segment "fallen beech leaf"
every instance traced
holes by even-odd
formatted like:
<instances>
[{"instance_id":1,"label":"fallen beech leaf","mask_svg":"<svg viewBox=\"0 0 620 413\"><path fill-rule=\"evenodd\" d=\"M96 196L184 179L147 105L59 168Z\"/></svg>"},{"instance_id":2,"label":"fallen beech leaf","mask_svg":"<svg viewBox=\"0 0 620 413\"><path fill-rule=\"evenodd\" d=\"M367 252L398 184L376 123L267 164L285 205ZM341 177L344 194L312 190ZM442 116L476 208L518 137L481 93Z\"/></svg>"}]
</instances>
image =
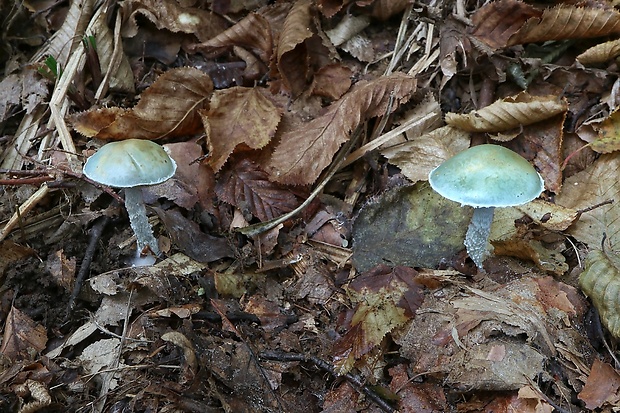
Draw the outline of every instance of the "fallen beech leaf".
<instances>
[{"instance_id":1,"label":"fallen beech leaf","mask_svg":"<svg viewBox=\"0 0 620 413\"><path fill-rule=\"evenodd\" d=\"M132 37L136 35L139 29L136 21L137 15L144 16L153 23L159 29L166 29L174 33L180 32L195 35L199 41L205 41L215 36L227 28L228 24L224 18L217 14L199 8L191 7L183 7L177 2L164 2L156 0L127 0L119 3L122 10L122 15L126 16L127 20L123 26L123 37Z\"/></svg>"},{"instance_id":2,"label":"fallen beech leaf","mask_svg":"<svg viewBox=\"0 0 620 413\"><path fill-rule=\"evenodd\" d=\"M216 192L219 198L228 203L237 207L244 212L250 213L262 221L268 221L296 208L300 202L296 196L282 185L269 181L267 173L261 170L257 164L248 158L242 158L237 160L233 160L222 172L216 186Z\"/></svg>"},{"instance_id":3,"label":"fallen beech leaf","mask_svg":"<svg viewBox=\"0 0 620 413\"><path fill-rule=\"evenodd\" d=\"M599 44L588 49L575 58L582 64L585 65L594 65L612 60L620 55L620 39L617 39Z\"/></svg>"},{"instance_id":4,"label":"fallen beech leaf","mask_svg":"<svg viewBox=\"0 0 620 413\"><path fill-rule=\"evenodd\" d=\"M607 400L614 398L620 387L620 376L614 368L608 364L601 361L597 358L595 358L585 385L577 397L585 402L586 408L590 410L594 410L604 405Z\"/></svg>"},{"instance_id":5,"label":"fallen beech leaf","mask_svg":"<svg viewBox=\"0 0 620 413\"><path fill-rule=\"evenodd\" d=\"M333 64L322 67L314 75L313 82L310 88L310 93L333 100L337 100L348 91L352 83L351 79L353 72L347 67L341 64Z\"/></svg>"},{"instance_id":6,"label":"fallen beech leaf","mask_svg":"<svg viewBox=\"0 0 620 413\"><path fill-rule=\"evenodd\" d=\"M413 182L427 180L430 172L444 161L461 152L468 148L470 143L469 133L463 131L450 126L446 126L432 131L407 142L381 150L381 154L387 158L391 164L398 166L403 174Z\"/></svg>"},{"instance_id":7,"label":"fallen beech leaf","mask_svg":"<svg viewBox=\"0 0 620 413\"><path fill-rule=\"evenodd\" d=\"M601 322L615 338L620 338L620 296L617 291L620 291L620 258L617 254L612 252L609 254L602 250L591 250L586 259L586 267L579 277L579 285L585 295L588 296L599 313Z\"/></svg>"},{"instance_id":8,"label":"fallen beech leaf","mask_svg":"<svg viewBox=\"0 0 620 413\"><path fill-rule=\"evenodd\" d=\"M306 48L305 41L314 36L312 19L311 18L311 8L312 4L310 0L299 0L294 3L284 23L277 44L277 55L276 60L278 72L287 88L295 98L306 88L307 82L310 76L310 68L309 57Z\"/></svg>"},{"instance_id":9,"label":"fallen beech leaf","mask_svg":"<svg viewBox=\"0 0 620 413\"><path fill-rule=\"evenodd\" d=\"M259 149L267 145L274 135L281 116L280 110L268 99L264 95L260 88L233 87L228 89L217 91L212 96L209 109L206 113L202 113L208 140L209 154L207 161L214 171L218 171L224 164L237 145L244 144L253 149Z\"/></svg>"},{"instance_id":10,"label":"fallen beech leaf","mask_svg":"<svg viewBox=\"0 0 620 413\"><path fill-rule=\"evenodd\" d=\"M201 129L201 121L197 111L206 106L213 90L213 85L209 77L198 69L192 68L176 68L162 74L148 89L144 91L139 102L135 107L130 109L106 108L80 113L73 118L74 128L83 135L102 139L121 140L131 138L156 140L168 137L184 136L194 134Z\"/></svg>"},{"instance_id":11,"label":"fallen beech leaf","mask_svg":"<svg viewBox=\"0 0 620 413\"><path fill-rule=\"evenodd\" d=\"M387 113L389 100L393 98L392 111L411 97L417 87L415 78L400 72L368 82L360 82L338 101L329 106L326 113L301 126L301 130L294 130L284 133L269 162L267 168L272 179L278 182L301 185L313 183L324 168L328 166L341 144L348 140L352 131L361 123L370 118Z\"/></svg>"},{"instance_id":12,"label":"fallen beech leaf","mask_svg":"<svg viewBox=\"0 0 620 413\"><path fill-rule=\"evenodd\" d=\"M604 154L596 162L585 170L566 179L563 191L557 196L555 201L559 205L577 210L585 209L606 201L618 199L620 191L620 183L617 176L620 171L620 158L614 154ZM567 231L578 240L588 245L589 249L600 249L603 233L607 234L611 249L616 250L620 248L620 221L618 217L620 213L620 203L616 202L610 205L604 205L582 214L579 218Z\"/></svg>"},{"instance_id":13,"label":"fallen beech leaf","mask_svg":"<svg viewBox=\"0 0 620 413\"><path fill-rule=\"evenodd\" d=\"M608 153L620 150L620 111L615 110L612 114L597 126L594 126L598 133L598 138L589 144L590 148L595 151L601 153Z\"/></svg>"},{"instance_id":14,"label":"fallen beech leaf","mask_svg":"<svg viewBox=\"0 0 620 413\"><path fill-rule=\"evenodd\" d=\"M347 333L334 344L335 362L340 374L347 373L355 361L372 350L375 346L379 345L387 333L403 325L410 319L414 317L416 311L424 300L420 285L415 279L417 273L413 268L405 267L390 268L384 265L380 265L361 275L350 283L347 289L353 303L356 303L355 311L351 319Z\"/></svg>"},{"instance_id":15,"label":"fallen beech leaf","mask_svg":"<svg viewBox=\"0 0 620 413\"><path fill-rule=\"evenodd\" d=\"M472 22L474 26L471 34L494 48L500 48L506 46L508 39L524 24L527 19L540 15L539 10L532 6L517 0L501 0L488 3L476 11L472 17Z\"/></svg>"},{"instance_id":16,"label":"fallen beech leaf","mask_svg":"<svg viewBox=\"0 0 620 413\"><path fill-rule=\"evenodd\" d=\"M583 7L568 4L564 4L551 8L545 9L540 17L533 17L527 20L519 30L508 39L507 46L526 43L541 42L550 40L579 39L607 36L620 33L620 12L610 7L605 8Z\"/></svg>"},{"instance_id":17,"label":"fallen beech leaf","mask_svg":"<svg viewBox=\"0 0 620 413\"><path fill-rule=\"evenodd\" d=\"M552 117L567 110L567 102L559 99L555 96L532 96L524 92L515 96L505 98L479 110L464 114L446 113L445 120L447 124L469 132L501 132L521 126L529 125Z\"/></svg>"},{"instance_id":18,"label":"fallen beech leaf","mask_svg":"<svg viewBox=\"0 0 620 413\"><path fill-rule=\"evenodd\" d=\"M220 54L224 50L237 46L253 51L265 64L269 63L273 51L271 26L268 20L260 14L254 13L250 13L245 17L233 26L207 41L192 46L191 49L206 54L207 56Z\"/></svg>"},{"instance_id":19,"label":"fallen beech leaf","mask_svg":"<svg viewBox=\"0 0 620 413\"><path fill-rule=\"evenodd\" d=\"M38 353L42 351L45 347L47 342L47 336L45 327L35 322L24 313L15 307L11 307L10 311L6 318L4 328L4 333L0 350L0 354L14 361L23 360L32 360L32 350Z\"/></svg>"}]
</instances>

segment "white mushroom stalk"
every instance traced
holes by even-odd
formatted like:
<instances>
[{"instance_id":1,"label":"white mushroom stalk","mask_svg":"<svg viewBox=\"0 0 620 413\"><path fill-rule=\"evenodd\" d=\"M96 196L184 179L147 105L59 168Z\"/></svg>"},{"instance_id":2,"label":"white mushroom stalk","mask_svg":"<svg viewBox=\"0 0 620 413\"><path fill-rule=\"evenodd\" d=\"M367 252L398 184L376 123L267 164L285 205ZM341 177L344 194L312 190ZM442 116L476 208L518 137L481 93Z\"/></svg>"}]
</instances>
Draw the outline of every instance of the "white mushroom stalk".
<instances>
[{"instance_id":1,"label":"white mushroom stalk","mask_svg":"<svg viewBox=\"0 0 620 413\"><path fill-rule=\"evenodd\" d=\"M434 190L446 198L475 208L464 242L469 255L479 269L483 270L483 262L491 253L492 247L488 242L495 208L515 206L529 202L539 196L544 189L544 180L528 161L514 152L501 146L488 144L473 147L456 155L435 168L429 175L429 183Z\"/></svg>"},{"instance_id":2,"label":"white mushroom stalk","mask_svg":"<svg viewBox=\"0 0 620 413\"><path fill-rule=\"evenodd\" d=\"M142 195L142 187L161 183L172 177L176 170L176 163L166 152L162 146L148 140L128 139L107 144L87 160L83 170L84 174L92 180L108 186L125 189L125 204L129 217L131 226L137 239L137 255L150 250L157 257L160 253L157 241L154 236L146 214L146 210Z\"/></svg>"}]
</instances>

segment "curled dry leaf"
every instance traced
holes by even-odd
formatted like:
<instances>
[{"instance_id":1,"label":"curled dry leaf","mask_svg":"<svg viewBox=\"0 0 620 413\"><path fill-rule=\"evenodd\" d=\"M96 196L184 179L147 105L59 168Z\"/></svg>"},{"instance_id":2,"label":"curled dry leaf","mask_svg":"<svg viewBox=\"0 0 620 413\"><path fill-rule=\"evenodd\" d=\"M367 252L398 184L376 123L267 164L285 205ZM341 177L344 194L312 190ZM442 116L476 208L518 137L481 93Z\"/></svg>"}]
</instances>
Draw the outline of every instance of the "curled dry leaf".
<instances>
[{"instance_id":1,"label":"curled dry leaf","mask_svg":"<svg viewBox=\"0 0 620 413\"><path fill-rule=\"evenodd\" d=\"M500 1L490 2L476 11L472 17L473 28L471 34L494 48L500 48L506 46L509 38L530 18L540 15L540 12L534 7L521 1L515 0L498 0Z\"/></svg>"},{"instance_id":2,"label":"curled dry leaf","mask_svg":"<svg viewBox=\"0 0 620 413\"><path fill-rule=\"evenodd\" d=\"M272 41L272 33L269 21L261 15L256 13L250 13L236 24L228 29L218 34L214 37L202 43L193 46L192 49L199 51L207 55L216 55L229 48L236 46L253 51L265 64L269 63L273 48Z\"/></svg>"},{"instance_id":3,"label":"curled dry leaf","mask_svg":"<svg viewBox=\"0 0 620 413\"><path fill-rule=\"evenodd\" d=\"M428 133L401 144L390 147L382 150L381 154L387 158L390 163L399 167L402 173L414 183L418 181L427 180L430 172L444 161L461 152L468 148L470 143L469 133L463 131L450 126L446 126L434 130Z\"/></svg>"},{"instance_id":4,"label":"curled dry leaf","mask_svg":"<svg viewBox=\"0 0 620 413\"><path fill-rule=\"evenodd\" d=\"M261 170L256 163L246 158L232 160L229 166L223 170L216 186L216 193L220 199L238 208L244 212L248 212L262 221L268 221L292 210L300 204L296 196L282 185L269 181L267 173Z\"/></svg>"},{"instance_id":5,"label":"curled dry leaf","mask_svg":"<svg viewBox=\"0 0 620 413\"><path fill-rule=\"evenodd\" d=\"M368 82L361 82L339 100L331 105L324 114L301 126L301 130L292 130L283 134L267 166L271 178L278 182L301 185L313 183L324 168L328 166L341 144L348 140L352 131L361 123L370 118L386 114L389 101L393 98L392 111L408 100L416 90L416 79L400 72Z\"/></svg>"},{"instance_id":6,"label":"curled dry leaf","mask_svg":"<svg viewBox=\"0 0 620 413\"><path fill-rule=\"evenodd\" d=\"M620 284L619 257L614 253L608 254L604 251L600 250L591 250L586 259L586 268L579 277L579 284L585 295L589 296L600 315L601 322L610 332L615 338L620 338L620 292Z\"/></svg>"},{"instance_id":7,"label":"curled dry leaf","mask_svg":"<svg viewBox=\"0 0 620 413\"><path fill-rule=\"evenodd\" d=\"M620 39L617 39L599 44L588 49L575 58L582 64L585 65L593 65L609 61L620 55Z\"/></svg>"},{"instance_id":8,"label":"curled dry leaf","mask_svg":"<svg viewBox=\"0 0 620 413\"><path fill-rule=\"evenodd\" d=\"M73 127L80 133L86 136L110 140L121 140L131 138L155 140L171 137L191 135L199 132L202 126L198 111L206 106L213 90L213 84L209 76L197 69L187 67L183 68L172 69L160 76L148 89L144 91L138 104L133 108L128 109L114 108L104 108L80 113L73 118Z\"/></svg>"},{"instance_id":9,"label":"curled dry leaf","mask_svg":"<svg viewBox=\"0 0 620 413\"><path fill-rule=\"evenodd\" d=\"M521 93L515 96L502 99L482 109L465 114L447 113L445 119L447 124L469 132L499 132L535 123L552 117L567 110L567 102L559 99L555 96L532 96L526 93Z\"/></svg>"},{"instance_id":10,"label":"curled dry leaf","mask_svg":"<svg viewBox=\"0 0 620 413\"><path fill-rule=\"evenodd\" d=\"M132 37L136 35L138 31L138 26L136 19L138 15L145 17L153 23L159 29L165 29L175 33L185 33L195 35L199 41L205 41L215 36L227 28L228 24L224 18L217 14L198 8L181 6L178 2L165 2L153 0L129 0L119 3L126 20L123 25L123 37Z\"/></svg>"},{"instance_id":11,"label":"curled dry leaf","mask_svg":"<svg viewBox=\"0 0 620 413\"><path fill-rule=\"evenodd\" d=\"M203 122L207 133L209 152L208 164L217 172L224 164L237 145L244 144L253 149L259 149L267 145L275 134L281 115L280 111L270 100L265 97L263 90L257 87L251 88L237 87L216 91L211 98L210 107L207 112L201 112Z\"/></svg>"},{"instance_id":12,"label":"curled dry leaf","mask_svg":"<svg viewBox=\"0 0 620 413\"><path fill-rule=\"evenodd\" d=\"M11 307L5 322L3 339L0 348L0 354L14 361L31 359L31 351L40 352L45 348L47 341L47 336L45 327L37 323L24 313L15 307Z\"/></svg>"},{"instance_id":13,"label":"curled dry leaf","mask_svg":"<svg viewBox=\"0 0 620 413\"><path fill-rule=\"evenodd\" d=\"M540 17L529 18L525 23L508 41L507 45L512 45L547 41L551 40L578 39L607 36L620 33L620 13L613 8L583 7L568 4L545 9Z\"/></svg>"},{"instance_id":14,"label":"curled dry leaf","mask_svg":"<svg viewBox=\"0 0 620 413\"><path fill-rule=\"evenodd\" d=\"M277 44L277 55L276 60L277 70L283 81L287 89L296 97L305 89L310 73L309 57L304 42L314 36L313 26L311 15L311 8L312 4L310 0L299 0L294 4L284 22Z\"/></svg>"}]
</instances>

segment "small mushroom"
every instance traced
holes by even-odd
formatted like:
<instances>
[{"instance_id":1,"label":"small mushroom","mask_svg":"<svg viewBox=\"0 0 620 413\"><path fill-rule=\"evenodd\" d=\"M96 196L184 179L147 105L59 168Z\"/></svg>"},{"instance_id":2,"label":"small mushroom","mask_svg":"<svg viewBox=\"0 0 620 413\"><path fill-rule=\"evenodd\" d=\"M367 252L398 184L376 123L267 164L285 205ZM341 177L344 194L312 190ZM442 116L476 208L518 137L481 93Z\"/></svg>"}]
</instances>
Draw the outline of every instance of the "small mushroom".
<instances>
[{"instance_id":1,"label":"small mushroom","mask_svg":"<svg viewBox=\"0 0 620 413\"><path fill-rule=\"evenodd\" d=\"M137 238L138 254L142 253L147 246L157 257L160 253L159 248L146 215L146 210L142 195L142 187L161 183L172 177L176 170L176 163L166 152L162 146L147 140L129 139L104 145L92 156L85 163L83 170L85 176L96 182L113 187L124 188L125 192L125 204L129 217L131 226Z\"/></svg>"},{"instance_id":2,"label":"small mushroom","mask_svg":"<svg viewBox=\"0 0 620 413\"><path fill-rule=\"evenodd\" d=\"M495 208L514 206L524 204L538 197L544 189L544 180L528 161L513 151L497 145L485 144L470 148L445 161L429 174L429 183L434 190L446 198L475 208L464 242L469 255L479 269L483 270L483 262L489 255L492 247L488 241Z\"/></svg>"}]
</instances>

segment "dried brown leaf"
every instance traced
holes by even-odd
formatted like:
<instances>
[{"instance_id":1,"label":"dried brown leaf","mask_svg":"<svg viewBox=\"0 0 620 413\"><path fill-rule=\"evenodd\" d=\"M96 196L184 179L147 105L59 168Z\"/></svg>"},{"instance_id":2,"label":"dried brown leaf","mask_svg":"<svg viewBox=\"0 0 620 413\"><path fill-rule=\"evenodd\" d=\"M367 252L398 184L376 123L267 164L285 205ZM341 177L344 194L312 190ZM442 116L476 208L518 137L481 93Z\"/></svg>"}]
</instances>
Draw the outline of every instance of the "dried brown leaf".
<instances>
[{"instance_id":1,"label":"dried brown leaf","mask_svg":"<svg viewBox=\"0 0 620 413\"><path fill-rule=\"evenodd\" d=\"M246 158L232 160L230 164L222 171L216 187L216 192L219 198L228 203L237 207L244 212L249 213L263 221L270 220L290 211L299 205L299 200L295 195L283 186L269 181L267 173L261 170L256 163Z\"/></svg>"},{"instance_id":2,"label":"dried brown leaf","mask_svg":"<svg viewBox=\"0 0 620 413\"><path fill-rule=\"evenodd\" d=\"M310 76L310 66L308 52L305 42L314 36L313 26L311 15L311 8L312 4L310 0L300 0L295 2L284 22L277 44L277 55L276 60L277 66L277 70L287 90L291 92L294 97L298 96L306 87Z\"/></svg>"},{"instance_id":3,"label":"dried brown leaf","mask_svg":"<svg viewBox=\"0 0 620 413\"><path fill-rule=\"evenodd\" d=\"M610 365L601 361L596 357L591 368L590 373L584 387L578 395L579 399L583 400L587 409L594 410L603 406L607 400L615 398L620 386L620 376L616 370Z\"/></svg>"},{"instance_id":4,"label":"dried brown leaf","mask_svg":"<svg viewBox=\"0 0 620 413\"><path fill-rule=\"evenodd\" d=\"M267 145L275 134L281 115L280 110L265 96L260 88L233 87L228 89L216 91L212 96L209 110L203 116L203 122L207 131L209 153L208 164L217 172L224 164L237 145L244 144L253 149L259 149Z\"/></svg>"},{"instance_id":5,"label":"dried brown leaf","mask_svg":"<svg viewBox=\"0 0 620 413\"><path fill-rule=\"evenodd\" d=\"M585 65L593 65L609 61L620 55L620 39L616 39L596 45L586 50L575 58L582 64Z\"/></svg>"},{"instance_id":6,"label":"dried brown leaf","mask_svg":"<svg viewBox=\"0 0 620 413\"><path fill-rule=\"evenodd\" d=\"M463 131L450 126L446 126L434 130L428 133L406 142L382 150L381 154L387 158L391 164L398 166L403 174L413 182L427 180L430 172L444 161L461 152L468 148L470 143L469 133Z\"/></svg>"},{"instance_id":7,"label":"dried brown leaf","mask_svg":"<svg viewBox=\"0 0 620 413\"><path fill-rule=\"evenodd\" d=\"M213 90L213 84L208 76L199 70L192 68L176 68L162 74L148 89L144 91L139 102L135 107L130 109L106 108L81 113L74 117L73 122L75 129L86 136L112 140L121 140L131 138L156 140L168 137L184 136L197 133L201 128L201 121L197 111L206 106Z\"/></svg>"},{"instance_id":8,"label":"dried brown leaf","mask_svg":"<svg viewBox=\"0 0 620 413\"><path fill-rule=\"evenodd\" d=\"M42 351L45 347L47 342L47 336L45 327L35 322L27 315L15 307L11 307L10 311L6 318L4 328L4 333L0 350L0 354L14 361L19 360L30 360L32 357L32 350L38 353Z\"/></svg>"},{"instance_id":9,"label":"dried brown leaf","mask_svg":"<svg viewBox=\"0 0 620 413\"><path fill-rule=\"evenodd\" d=\"M229 26L226 20L217 14L198 8L181 6L179 2L169 1L147 0L128 0L120 3L123 16L126 16L126 20L123 25L123 37L132 37L136 35L139 29L136 21L137 15L145 17L153 23L159 29L165 29L175 33L181 32L195 35L199 41L205 41L219 34Z\"/></svg>"},{"instance_id":10,"label":"dried brown leaf","mask_svg":"<svg viewBox=\"0 0 620 413\"><path fill-rule=\"evenodd\" d=\"M611 35L620 33L620 12L610 8L581 7L569 4L565 4L545 9L540 17L529 18L518 31L508 39L507 46L513 45L554 40L592 38Z\"/></svg>"},{"instance_id":11,"label":"dried brown leaf","mask_svg":"<svg viewBox=\"0 0 620 413\"><path fill-rule=\"evenodd\" d=\"M506 46L509 38L530 18L540 16L540 11L532 6L516 0L501 0L488 3L484 6L480 8L473 14L472 19L473 26L472 34L492 47L499 48Z\"/></svg>"},{"instance_id":12,"label":"dried brown leaf","mask_svg":"<svg viewBox=\"0 0 620 413\"><path fill-rule=\"evenodd\" d=\"M312 84L309 91L313 94L327 98L327 99L336 100L346 93L351 86L352 82L351 79L353 72L347 67L341 64L326 65L320 69L315 73Z\"/></svg>"},{"instance_id":13,"label":"dried brown leaf","mask_svg":"<svg viewBox=\"0 0 620 413\"><path fill-rule=\"evenodd\" d=\"M620 171L620 158L615 154L604 154L596 162L585 170L566 179L563 190L556 198L556 203L565 207L582 210L607 201L619 199L620 193L620 183L617 178ZM578 240L588 245L589 249L600 249L603 233L607 234L611 249L616 250L620 249L620 221L618 217L620 213L620 203L616 202L610 205L604 205L582 214L576 222L567 231Z\"/></svg>"},{"instance_id":14,"label":"dried brown leaf","mask_svg":"<svg viewBox=\"0 0 620 413\"><path fill-rule=\"evenodd\" d=\"M267 19L261 15L256 13L250 13L245 17L233 26L207 41L193 46L193 50L199 51L207 55L218 54L223 50L237 46L253 51L265 64L269 63L273 50L271 25Z\"/></svg>"},{"instance_id":15,"label":"dried brown leaf","mask_svg":"<svg viewBox=\"0 0 620 413\"><path fill-rule=\"evenodd\" d=\"M499 132L509 130L521 126L529 125L552 117L567 110L567 102L559 99L555 96L532 96L524 92L512 97L505 98L479 110L473 111L467 114L447 113L445 119L447 124L469 132Z\"/></svg>"},{"instance_id":16,"label":"dried brown leaf","mask_svg":"<svg viewBox=\"0 0 620 413\"><path fill-rule=\"evenodd\" d=\"M591 250L587 256L585 265L586 267L579 277L579 285L584 294L590 298L594 307L598 310L601 322L615 338L620 338L620 296L617 291L620 291L620 257L615 253L610 251L609 253L603 250Z\"/></svg>"},{"instance_id":17,"label":"dried brown leaf","mask_svg":"<svg viewBox=\"0 0 620 413\"><path fill-rule=\"evenodd\" d=\"M361 82L342 98L330 106L325 114L303 125L301 130L294 130L284 133L269 162L267 167L272 179L278 182L301 185L309 184L315 181L323 169L328 166L341 144L348 140L352 131L362 122L370 118L385 114L392 96L394 100L391 110L395 110L400 104L408 100L416 89L416 79L400 72L368 82Z\"/></svg>"},{"instance_id":18,"label":"dried brown leaf","mask_svg":"<svg viewBox=\"0 0 620 413\"><path fill-rule=\"evenodd\" d=\"M348 332L336 342L334 350L335 354L335 363L339 368L341 373L345 373L356 359L360 358L379 345L387 333L403 325L412 318L424 299L421 286L415 279L417 273L413 268L405 267L396 267L392 269L384 265L380 265L356 278L347 288L352 300L356 305L355 312L350 321Z\"/></svg>"}]
</instances>

